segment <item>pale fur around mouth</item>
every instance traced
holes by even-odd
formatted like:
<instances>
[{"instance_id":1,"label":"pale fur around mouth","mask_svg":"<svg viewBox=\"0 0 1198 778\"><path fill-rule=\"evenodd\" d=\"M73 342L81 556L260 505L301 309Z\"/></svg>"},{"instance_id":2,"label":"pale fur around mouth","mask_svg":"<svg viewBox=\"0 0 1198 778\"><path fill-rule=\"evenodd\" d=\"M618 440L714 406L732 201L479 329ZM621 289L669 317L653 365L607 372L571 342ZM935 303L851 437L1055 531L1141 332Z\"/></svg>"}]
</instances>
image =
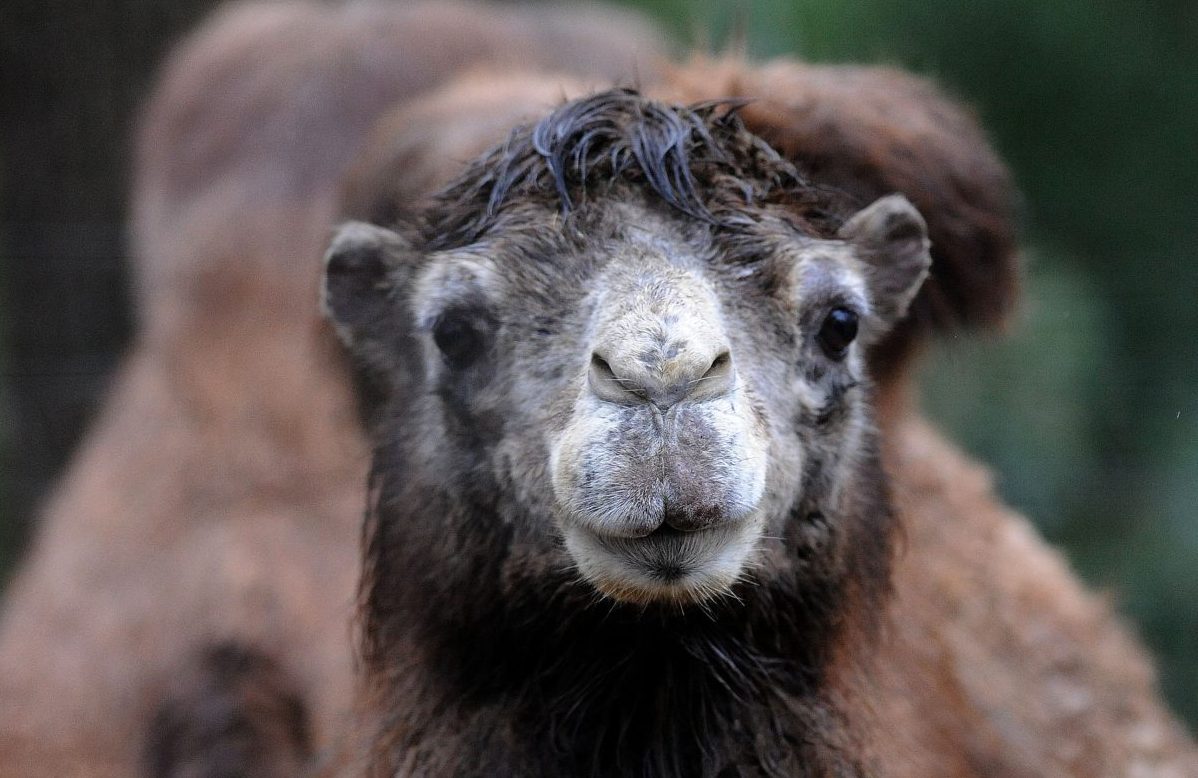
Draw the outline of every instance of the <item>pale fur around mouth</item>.
<instances>
[{"instance_id":1,"label":"pale fur around mouth","mask_svg":"<svg viewBox=\"0 0 1198 778\"><path fill-rule=\"evenodd\" d=\"M681 605L697 604L729 593L732 585L742 578L754 550L759 533L756 521L749 520L734 526L687 533L659 532L640 538L616 538L602 536L576 525L566 527L564 533L566 547L582 576L602 594L615 600L637 604L670 603Z\"/></svg>"}]
</instances>

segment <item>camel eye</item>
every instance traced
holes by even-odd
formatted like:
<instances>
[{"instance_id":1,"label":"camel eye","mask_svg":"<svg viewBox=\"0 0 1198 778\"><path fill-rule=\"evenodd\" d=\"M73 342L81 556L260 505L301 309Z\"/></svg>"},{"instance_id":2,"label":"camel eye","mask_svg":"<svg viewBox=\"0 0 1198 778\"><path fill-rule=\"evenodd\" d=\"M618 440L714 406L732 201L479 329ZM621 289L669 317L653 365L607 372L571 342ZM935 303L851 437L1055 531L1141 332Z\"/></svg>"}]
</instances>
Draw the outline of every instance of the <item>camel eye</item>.
<instances>
[{"instance_id":1,"label":"camel eye","mask_svg":"<svg viewBox=\"0 0 1198 778\"><path fill-rule=\"evenodd\" d=\"M433 328L433 339L449 367L456 369L465 368L477 360L485 350L484 336L473 319L466 311L449 311L438 318Z\"/></svg>"},{"instance_id":2,"label":"camel eye","mask_svg":"<svg viewBox=\"0 0 1198 778\"><path fill-rule=\"evenodd\" d=\"M821 348L828 357L835 360L843 359L849 346L858 334L858 317L856 313L846 308L838 307L832 309L824 320L817 335L817 340Z\"/></svg>"}]
</instances>

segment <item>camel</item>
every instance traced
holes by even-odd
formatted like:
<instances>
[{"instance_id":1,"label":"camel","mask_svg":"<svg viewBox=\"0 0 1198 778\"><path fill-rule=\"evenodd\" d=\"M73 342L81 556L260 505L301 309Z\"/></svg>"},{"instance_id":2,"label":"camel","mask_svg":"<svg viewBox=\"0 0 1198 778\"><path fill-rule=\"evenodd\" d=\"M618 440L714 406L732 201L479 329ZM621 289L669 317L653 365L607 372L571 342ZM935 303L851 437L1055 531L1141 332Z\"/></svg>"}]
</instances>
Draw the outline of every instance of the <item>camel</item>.
<instances>
[{"instance_id":1,"label":"camel","mask_svg":"<svg viewBox=\"0 0 1198 778\"><path fill-rule=\"evenodd\" d=\"M1000 323L1017 294L1011 184L971 118L923 81L886 69L817 67L784 61L758 68L731 59L679 65L646 91L591 91L545 76L468 77L390 114L344 187L344 223L325 256L324 309L357 365L359 394L374 449L360 591L362 676L356 737L330 773L380 775L847 775L880 776L1190 775L1198 766L1192 741L1158 700L1149 661L1101 599L1087 593L1025 519L1001 505L984 470L946 442L920 416L908 384L922 343L946 329ZM493 104L478 97L501 88L508 97ZM573 98L544 108L555 88ZM468 165L450 163L468 149L478 154Z\"/></svg>"},{"instance_id":2,"label":"camel","mask_svg":"<svg viewBox=\"0 0 1198 778\"><path fill-rule=\"evenodd\" d=\"M985 473L921 421L908 395L909 369L921 344L941 331L998 324L1015 300L1016 274L1008 178L968 114L921 80L887 69L814 67L790 61L751 67L735 59L669 64L660 40L641 20L598 10L583 16L540 9L502 12L453 2L338 7L299 2L231 5L180 46L150 99L137 142L132 229L141 328L102 413L45 510L31 551L0 610L0 776L435 773L458 745L443 714L420 721L416 705L432 705L438 673L477 675L489 656L465 650L477 646L464 638L430 667L425 656L403 668L383 647L428 636L397 622L403 576L387 574L383 562L402 549L369 542L360 560L362 496L371 469L371 443L399 429L385 411L415 387L399 383L363 342L351 370L333 340L358 325L319 321L320 256L338 219L376 222L341 233L393 248L392 228L425 216L470 161L502 143L515 126L533 126L567 99L613 85L636 85L667 107L750 97L721 130L763 153L759 172L793 165L800 176L845 200L828 213L814 200L783 219L799 219L834 243L842 216L900 192L926 223L932 272L899 317L861 318L844 358L864 379L851 420L889 480L889 549L854 549L851 558L886 562L886 586L850 591L849 602L879 604L813 642L811 668L849 632L858 632L878 650L851 657L880 694L875 712L842 729L835 717L861 702L805 696L797 709L821 737L797 745L774 741L775 768L806 756L871 772L881 761L913 774L1186 774L1193 772L1193 747L1156 695L1145 653L1097 597L1082 589L1060 558L994 496ZM599 608L628 636L648 640L626 616L662 608L658 599L621 578L604 577L604 558L567 578L567 599L584 598L583 622L562 622L582 638ZM695 588L678 576L666 600L689 618L706 608L725 619L729 592L742 598L776 553L764 530L756 542L745 536L739 563ZM653 763L601 748L596 768L656 764L662 771L716 763L728 742L747 760L764 732L722 732L701 743L694 738ZM501 583L558 581L561 560L540 553L558 526L514 545ZM516 763L506 733L494 730L466 754L465 772L500 771ZM642 407L646 385L626 396L608 353L593 366L602 401L618 408ZM733 534L760 522L751 511L723 529L692 529L723 518L694 504L673 518L694 531ZM477 718L511 691L484 679L451 709ZM652 190L632 186L627 207L655 209L663 224L690 229ZM721 295L699 283L690 315L707 322ZM356 675L350 623L358 609L363 673ZM430 695L415 702L400 699L404 685L429 683ZM544 742L546 760L571 740L565 729ZM729 348L727 366L743 377L741 350ZM452 289L426 287L430 307ZM371 510L366 540L375 538L380 511ZM360 568L365 572L361 609L354 601ZM829 678L855 675L844 664L829 668ZM746 439L765 440L754 426L741 427ZM513 759L483 763L499 747Z\"/></svg>"}]
</instances>

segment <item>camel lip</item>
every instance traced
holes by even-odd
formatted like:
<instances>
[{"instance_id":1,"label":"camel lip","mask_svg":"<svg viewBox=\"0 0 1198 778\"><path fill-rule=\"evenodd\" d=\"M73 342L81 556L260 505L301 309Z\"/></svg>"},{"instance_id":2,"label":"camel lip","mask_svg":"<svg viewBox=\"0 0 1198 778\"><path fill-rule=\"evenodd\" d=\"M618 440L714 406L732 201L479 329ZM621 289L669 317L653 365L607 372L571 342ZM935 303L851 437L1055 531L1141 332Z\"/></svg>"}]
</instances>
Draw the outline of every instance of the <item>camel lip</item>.
<instances>
[{"instance_id":1,"label":"camel lip","mask_svg":"<svg viewBox=\"0 0 1198 778\"><path fill-rule=\"evenodd\" d=\"M686 537L695 533L677 529L665 523L664 523L643 538L648 539L656 539L661 540L665 539ZM702 529L697 532L703 532Z\"/></svg>"},{"instance_id":2,"label":"camel lip","mask_svg":"<svg viewBox=\"0 0 1198 778\"><path fill-rule=\"evenodd\" d=\"M662 562L666 566L692 568L699 566L701 558L706 556L712 547L722 544L730 534L729 528L709 529L690 531L679 530L664 523L647 534L629 537L608 535L584 529L599 545L612 554L627 558L641 566L657 566L660 559L671 556L675 561ZM682 563L682 557L692 559L693 563Z\"/></svg>"},{"instance_id":3,"label":"camel lip","mask_svg":"<svg viewBox=\"0 0 1198 778\"><path fill-rule=\"evenodd\" d=\"M630 540L635 550L629 555L634 557L631 561L646 572L653 579L669 582L681 580L703 565L697 560L694 553L684 553L687 546L697 543L705 543L707 531L685 532L664 524L646 536Z\"/></svg>"},{"instance_id":4,"label":"camel lip","mask_svg":"<svg viewBox=\"0 0 1198 778\"><path fill-rule=\"evenodd\" d=\"M700 602L727 591L740 576L752 545L740 528L721 528L686 532L665 526L643 537L629 538L607 536L576 526L565 535L567 549L582 576L601 593L614 599L644 604L663 601L681 604Z\"/></svg>"}]
</instances>

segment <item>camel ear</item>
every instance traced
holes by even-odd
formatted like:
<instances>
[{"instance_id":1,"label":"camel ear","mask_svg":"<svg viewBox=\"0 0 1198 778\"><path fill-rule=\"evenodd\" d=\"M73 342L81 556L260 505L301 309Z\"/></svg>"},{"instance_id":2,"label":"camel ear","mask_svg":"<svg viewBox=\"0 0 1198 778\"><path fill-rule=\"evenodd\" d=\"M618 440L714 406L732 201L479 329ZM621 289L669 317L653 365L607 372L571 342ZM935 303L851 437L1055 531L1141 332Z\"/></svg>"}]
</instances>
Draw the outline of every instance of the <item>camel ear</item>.
<instances>
[{"instance_id":1,"label":"camel ear","mask_svg":"<svg viewBox=\"0 0 1198 778\"><path fill-rule=\"evenodd\" d=\"M880 324L879 331L887 332L906 315L909 305L922 286L932 262L926 222L915 207L902 194L883 197L855 214L839 229L839 237L854 247L856 255L863 263L874 315Z\"/></svg>"},{"instance_id":2,"label":"camel ear","mask_svg":"<svg viewBox=\"0 0 1198 778\"><path fill-rule=\"evenodd\" d=\"M402 284L401 270L411 264L412 249L407 241L394 231L362 222L348 222L338 228L326 253L321 294L321 307L343 343L357 355L368 347L369 343L388 340L388 330L397 326L395 306L396 289Z\"/></svg>"}]
</instances>

